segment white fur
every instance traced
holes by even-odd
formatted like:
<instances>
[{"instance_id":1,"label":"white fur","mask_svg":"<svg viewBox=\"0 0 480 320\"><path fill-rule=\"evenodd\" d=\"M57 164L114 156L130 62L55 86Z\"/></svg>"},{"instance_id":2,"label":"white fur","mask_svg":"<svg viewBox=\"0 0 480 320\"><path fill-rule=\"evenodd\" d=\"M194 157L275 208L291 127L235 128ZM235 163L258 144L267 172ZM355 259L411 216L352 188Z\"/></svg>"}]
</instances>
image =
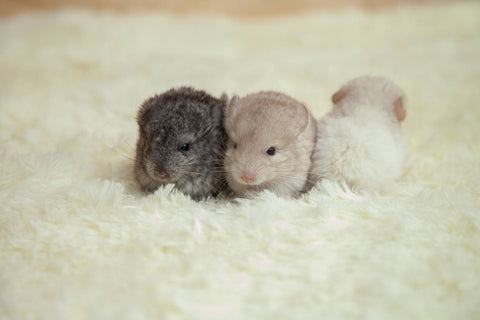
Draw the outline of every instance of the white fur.
<instances>
[{"instance_id":1,"label":"white fur","mask_svg":"<svg viewBox=\"0 0 480 320\"><path fill-rule=\"evenodd\" d=\"M0 18L0 320L152 319L478 319L480 296L480 192L479 99L478 90L480 63L478 56L480 3L472 3L400 8L370 13L356 11L315 13L290 18L238 21L220 17L173 17L151 14L132 15L74 10ZM409 98L407 120L402 124L408 144L405 171L394 190L385 194L359 194L326 180L300 199L282 199L268 192L232 203L218 200L196 203L168 186L147 197L139 193L134 181L131 164L136 136L135 112L146 97L174 86L191 84L218 96L223 92L244 94L264 89L281 90L305 102L319 119L331 108L325 102L344 80L365 73L389 75L401 84Z\"/></svg>"},{"instance_id":2,"label":"white fur","mask_svg":"<svg viewBox=\"0 0 480 320\"><path fill-rule=\"evenodd\" d=\"M396 99L404 97L404 93L392 83L386 79L366 76L354 79L341 88L346 94L318 124L317 140L312 171L316 179L327 179L346 184L353 189L361 191L385 191L394 186L394 182L402 175L405 158L405 143L399 122L395 117L393 110L393 104Z\"/></svg>"}]
</instances>

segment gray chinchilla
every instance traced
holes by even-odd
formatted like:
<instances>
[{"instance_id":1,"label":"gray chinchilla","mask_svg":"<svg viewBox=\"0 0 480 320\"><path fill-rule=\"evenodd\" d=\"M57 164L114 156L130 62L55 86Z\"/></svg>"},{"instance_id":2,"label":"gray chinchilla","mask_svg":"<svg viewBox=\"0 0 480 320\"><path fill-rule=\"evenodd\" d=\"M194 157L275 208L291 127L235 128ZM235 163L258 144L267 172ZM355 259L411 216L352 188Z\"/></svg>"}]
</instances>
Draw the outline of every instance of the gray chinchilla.
<instances>
[{"instance_id":1,"label":"gray chinchilla","mask_svg":"<svg viewBox=\"0 0 480 320\"><path fill-rule=\"evenodd\" d=\"M227 98L224 94L219 100L203 91L187 87L182 87L177 89L171 89L160 95L153 96L145 101L138 111L137 120L139 128L134 171L136 180L144 192L154 192L159 186L172 183L179 190L196 201L217 195L228 188L226 182L223 166L223 161L227 138L223 124Z\"/></svg>"}]
</instances>

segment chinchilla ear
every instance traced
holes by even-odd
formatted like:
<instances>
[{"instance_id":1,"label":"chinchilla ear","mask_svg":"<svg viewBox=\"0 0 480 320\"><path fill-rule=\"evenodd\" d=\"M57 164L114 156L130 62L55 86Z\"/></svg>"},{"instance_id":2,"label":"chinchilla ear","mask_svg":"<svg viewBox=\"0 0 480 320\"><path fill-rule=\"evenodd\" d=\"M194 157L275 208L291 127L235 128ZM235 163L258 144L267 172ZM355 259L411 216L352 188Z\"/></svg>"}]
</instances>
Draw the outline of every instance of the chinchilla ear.
<instances>
[{"instance_id":1,"label":"chinchilla ear","mask_svg":"<svg viewBox=\"0 0 480 320\"><path fill-rule=\"evenodd\" d=\"M233 95L228 104L227 103L226 117L229 118L233 117L236 112L236 106L239 99L239 96L237 95Z\"/></svg>"},{"instance_id":2,"label":"chinchilla ear","mask_svg":"<svg viewBox=\"0 0 480 320\"><path fill-rule=\"evenodd\" d=\"M239 97L239 96L235 94L235 96L234 94L230 100L229 105L229 107L231 107L235 106L238 101Z\"/></svg>"},{"instance_id":3,"label":"chinchilla ear","mask_svg":"<svg viewBox=\"0 0 480 320\"><path fill-rule=\"evenodd\" d=\"M339 102L346 97L348 92L347 89L343 88L337 91L337 92L333 94L331 99L334 105L335 103L335 105Z\"/></svg>"},{"instance_id":4,"label":"chinchilla ear","mask_svg":"<svg viewBox=\"0 0 480 320\"><path fill-rule=\"evenodd\" d=\"M400 97L396 99L393 104L394 106L394 112L396 117L399 122L402 122L406 117L406 110L404 106L404 97Z\"/></svg>"},{"instance_id":5,"label":"chinchilla ear","mask_svg":"<svg viewBox=\"0 0 480 320\"><path fill-rule=\"evenodd\" d=\"M307 108L304 104L301 104L296 110L295 118L294 127L296 131L295 135L297 136L304 132L308 125L311 120L310 117L309 112Z\"/></svg>"},{"instance_id":6,"label":"chinchilla ear","mask_svg":"<svg viewBox=\"0 0 480 320\"><path fill-rule=\"evenodd\" d=\"M229 102L229 98L227 94L225 92L221 95L220 99L223 103L226 107L227 106Z\"/></svg>"}]
</instances>

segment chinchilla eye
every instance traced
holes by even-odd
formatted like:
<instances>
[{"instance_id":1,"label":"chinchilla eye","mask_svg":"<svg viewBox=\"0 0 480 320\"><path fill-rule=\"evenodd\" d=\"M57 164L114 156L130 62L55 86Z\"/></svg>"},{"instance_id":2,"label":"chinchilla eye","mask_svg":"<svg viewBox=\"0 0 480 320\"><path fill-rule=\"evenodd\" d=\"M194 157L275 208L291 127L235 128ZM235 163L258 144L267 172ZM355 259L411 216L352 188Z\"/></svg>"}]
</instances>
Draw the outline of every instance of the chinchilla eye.
<instances>
[{"instance_id":1,"label":"chinchilla eye","mask_svg":"<svg viewBox=\"0 0 480 320\"><path fill-rule=\"evenodd\" d=\"M275 153L275 147L270 147L267 151L266 153L271 156L273 156Z\"/></svg>"},{"instance_id":2,"label":"chinchilla eye","mask_svg":"<svg viewBox=\"0 0 480 320\"><path fill-rule=\"evenodd\" d=\"M180 145L178 149L181 151L185 151L184 152L189 150L190 148L189 144L183 144L181 145Z\"/></svg>"},{"instance_id":3,"label":"chinchilla eye","mask_svg":"<svg viewBox=\"0 0 480 320\"><path fill-rule=\"evenodd\" d=\"M235 149L237 148L237 144L235 142L233 145L234 150Z\"/></svg>"}]
</instances>

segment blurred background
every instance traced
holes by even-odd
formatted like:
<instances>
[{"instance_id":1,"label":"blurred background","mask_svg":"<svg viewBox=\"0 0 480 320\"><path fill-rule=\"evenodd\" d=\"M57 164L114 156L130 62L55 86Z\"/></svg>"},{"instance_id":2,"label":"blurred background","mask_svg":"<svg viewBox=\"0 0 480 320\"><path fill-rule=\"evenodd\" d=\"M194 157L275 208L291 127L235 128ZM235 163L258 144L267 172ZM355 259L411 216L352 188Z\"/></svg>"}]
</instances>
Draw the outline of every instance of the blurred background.
<instances>
[{"instance_id":1,"label":"blurred background","mask_svg":"<svg viewBox=\"0 0 480 320\"><path fill-rule=\"evenodd\" d=\"M107 8L126 12L137 11L145 11L156 10L169 12L177 14L191 13L224 14L239 17L253 17L271 15L281 15L326 9L352 7L360 7L369 9L373 9L407 3L423 4L437 2L457 2L457 0L259 0L245 0L241 1L233 0L185 0L181 1L173 0L0 0L0 15L9 15L28 11L45 10L63 7L79 7L105 9Z\"/></svg>"}]
</instances>

